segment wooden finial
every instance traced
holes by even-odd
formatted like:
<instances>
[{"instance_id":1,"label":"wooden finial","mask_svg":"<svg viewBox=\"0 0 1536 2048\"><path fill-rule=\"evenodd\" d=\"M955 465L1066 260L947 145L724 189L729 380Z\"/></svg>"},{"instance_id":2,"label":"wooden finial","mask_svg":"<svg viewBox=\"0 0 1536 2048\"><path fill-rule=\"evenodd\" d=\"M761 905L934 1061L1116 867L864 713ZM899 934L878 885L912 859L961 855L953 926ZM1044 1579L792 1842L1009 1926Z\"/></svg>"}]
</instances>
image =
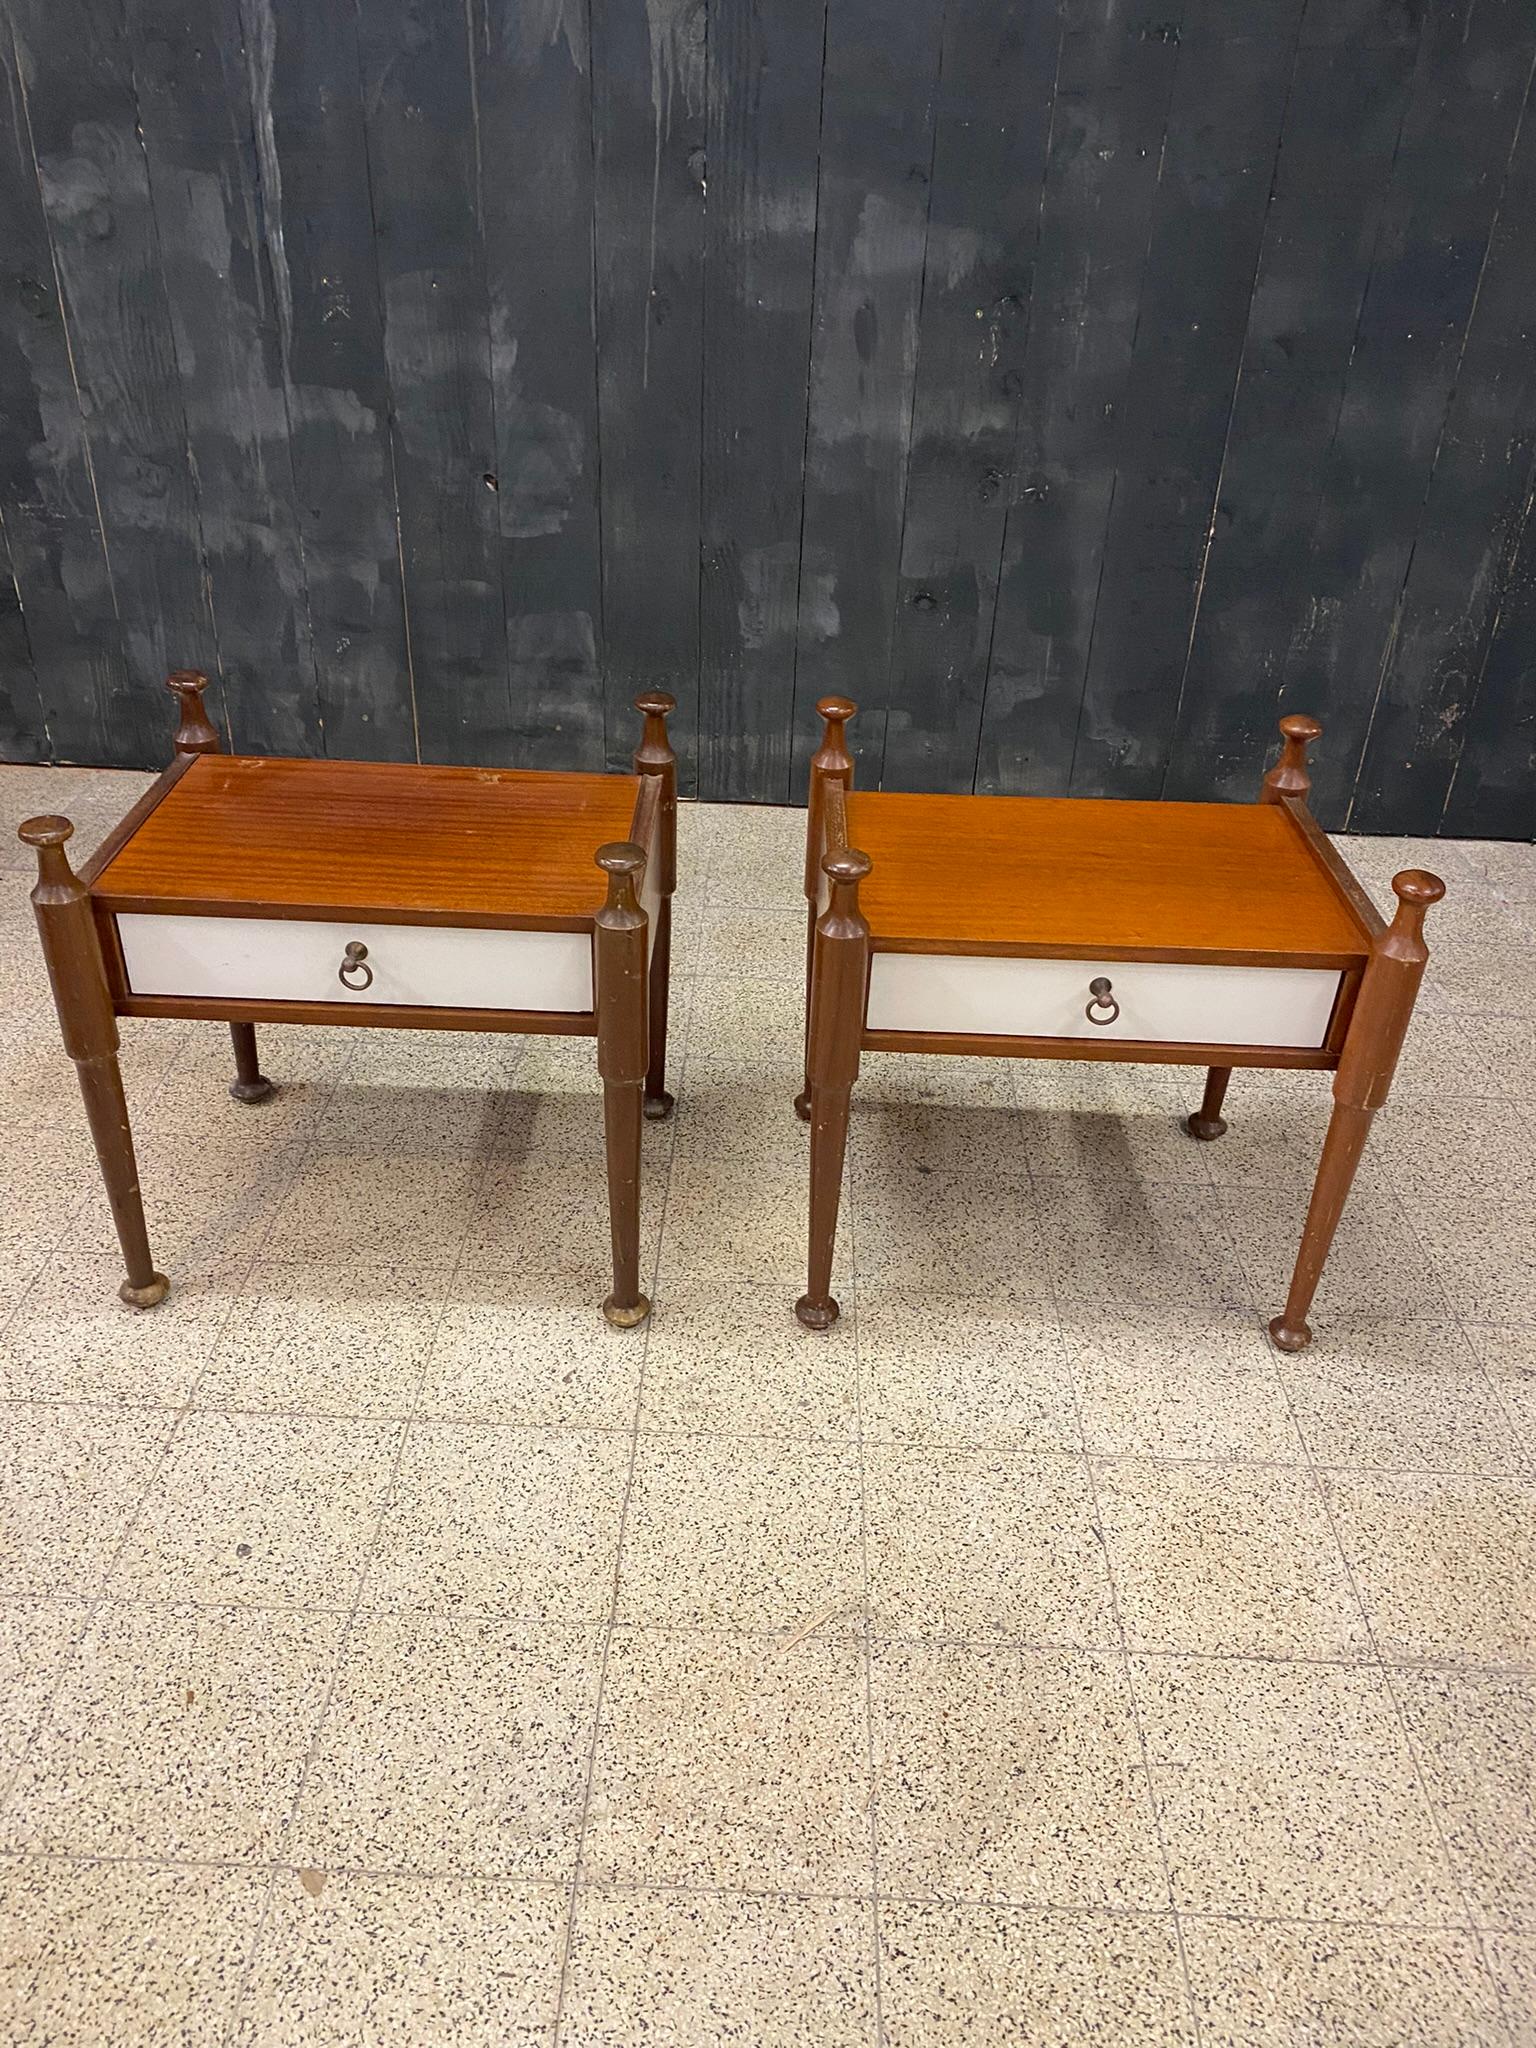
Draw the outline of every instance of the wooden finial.
<instances>
[{"instance_id":1,"label":"wooden finial","mask_svg":"<svg viewBox=\"0 0 1536 2048\"><path fill-rule=\"evenodd\" d=\"M1305 714L1290 714L1280 719L1279 726L1284 742L1281 758L1263 779L1262 800L1277 802L1286 796L1306 800L1311 786L1307 755L1308 746L1321 737L1323 729L1318 721Z\"/></svg>"},{"instance_id":2,"label":"wooden finial","mask_svg":"<svg viewBox=\"0 0 1536 2048\"><path fill-rule=\"evenodd\" d=\"M645 871L646 855L644 849L634 842L612 842L602 846L596 851L595 862L608 876L607 897L598 920L609 928L622 928L645 919L637 897L638 877Z\"/></svg>"},{"instance_id":3,"label":"wooden finial","mask_svg":"<svg viewBox=\"0 0 1536 2048\"><path fill-rule=\"evenodd\" d=\"M633 707L643 715L644 724L641 742L632 758L637 773L664 771L675 759L666 724L667 716L676 709L676 699L669 693L659 690L641 692L633 701Z\"/></svg>"},{"instance_id":4,"label":"wooden finial","mask_svg":"<svg viewBox=\"0 0 1536 2048\"><path fill-rule=\"evenodd\" d=\"M1427 910L1446 895L1445 884L1439 877L1425 870L1411 869L1397 873L1391 882L1398 901L1391 924L1373 950L1391 958L1426 961L1429 953L1423 942L1423 922Z\"/></svg>"},{"instance_id":5,"label":"wooden finial","mask_svg":"<svg viewBox=\"0 0 1536 2048\"><path fill-rule=\"evenodd\" d=\"M192 669L173 671L167 678L166 686L178 699L180 718L173 742L176 754L201 754L216 753L222 750L219 734L208 718L201 696L208 686L209 678L204 672Z\"/></svg>"},{"instance_id":6,"label":"wooden finial","mask_svg":"<svg viewBox=\"0 0 1536 2048\"><path fill-rule=\"evenodd\" d=\"M36 850L38 859L38 884L32 900L37 901L37 890L46 893L61 889L70 895L81 892L64 847L75 831L71 821L61 815L49 814L28 818L18 826L18 838Z\"/></svg>"},{"instance_id":7,"label":"wooden finial","mask_svg":"<svg viewBox=\"0 0 1536 2048\"><path fill-rule=\"evenodd\" d=\"M812 767L826 773L839 773L847 781L851 776L854 764L846 743L846 723L857 715L858 706L852 701L841 696L828 696L819 701L816 708L824 723L822 742L813 758Z\"/></svg>"}]
</instances>

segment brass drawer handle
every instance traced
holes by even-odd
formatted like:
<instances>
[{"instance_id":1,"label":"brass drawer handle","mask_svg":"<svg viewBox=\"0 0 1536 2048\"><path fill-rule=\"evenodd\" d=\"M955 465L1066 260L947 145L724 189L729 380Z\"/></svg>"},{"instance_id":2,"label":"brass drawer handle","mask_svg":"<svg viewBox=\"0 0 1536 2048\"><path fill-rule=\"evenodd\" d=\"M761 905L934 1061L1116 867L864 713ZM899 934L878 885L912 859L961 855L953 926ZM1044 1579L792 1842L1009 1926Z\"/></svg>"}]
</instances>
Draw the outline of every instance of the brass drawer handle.
<instances>
[{"instance_id":1,"label":"brass drawer handle","mask_svg":"<svg viewBox=\"0 0 1536 2048\"><path fill-rule=\"evenodd\" d=\"M353 991L363 991L370 987L374 979L372 969L366 963L368 948L363 942L353 941L346 944L344 961L338 971L338 978L344 986ZM361 979L350 978L360 975Z\"/></svg>"},{"instance_id":2,"label":"brass drawer handle","mask_svg":"<svg viewBox=\"0 0 1536 2048\"><path fill-rule=\"evenodd\" d=\"M1084 1012L1089 1022L1097 1026L1106 1027L1114 1023L1120 1015L1120 1007L1113 995L1111 980L1106 977L1096 977L1089 984L1090 999ZM1095 1015L1095 1010L1105 1010L1107 1015Z\"/></svg>"}]
</instances>

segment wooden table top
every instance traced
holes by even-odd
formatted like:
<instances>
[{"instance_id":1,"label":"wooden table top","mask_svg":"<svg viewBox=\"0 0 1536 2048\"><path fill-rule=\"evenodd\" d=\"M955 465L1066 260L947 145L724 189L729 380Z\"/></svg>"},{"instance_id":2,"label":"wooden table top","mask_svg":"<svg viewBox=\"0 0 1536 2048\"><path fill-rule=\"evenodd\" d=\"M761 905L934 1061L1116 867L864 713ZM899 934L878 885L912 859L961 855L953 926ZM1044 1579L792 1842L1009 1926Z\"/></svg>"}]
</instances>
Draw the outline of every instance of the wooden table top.
<instances>
[{"instance_id":1,"label":"wooden table top","mask_svg":"<svg viewBox=\"0 0 1536 2048\"><path fill-rule=\"evenodd\" d=\"M604 900L606 880L593 861L600 844L629 839L639 788L637 776L583 774L208 755L197 757L91 879L94 895L119 910L200 910L211 914L372 916L459 924L584 929Z\"/></svg>"},{"instance_id":2,"label":"wooden table top","mask_svg":"<svg viewBox=\"0 0 1536 2048\"><path fill-rule=\"evenodd\" d=\"M873 860L859 897L878 949L1104 958L1227 959L1279 965L1352 966L1368 955L1370 933L1298 823L1281 805L935 795L855 791L847 796L847 841Z\"/></svg>"}]
</instances>

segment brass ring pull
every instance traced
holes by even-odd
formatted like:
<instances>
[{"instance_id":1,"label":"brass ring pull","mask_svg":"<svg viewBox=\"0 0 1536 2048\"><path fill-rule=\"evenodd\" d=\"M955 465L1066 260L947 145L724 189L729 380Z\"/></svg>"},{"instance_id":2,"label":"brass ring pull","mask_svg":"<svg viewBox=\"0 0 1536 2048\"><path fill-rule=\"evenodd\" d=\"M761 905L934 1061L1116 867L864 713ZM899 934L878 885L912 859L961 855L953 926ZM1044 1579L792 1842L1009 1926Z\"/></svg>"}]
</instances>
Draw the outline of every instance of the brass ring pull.
<instances>
[{"instance_id":1,"label":"brass ring pull","mask_svg":"<svg viewBox=\"0 0 1536 2048\"><path fill-rule=\"evenodd\" d=\"M1106 977L1096 977L1089 983L1090 999L1084 1012L1089 1022L1102 1027L1113 1024L1120 1016L1120 1007L1113 995L1111 980ZM1095 1010L1104 1010L1108 1014L1096 1015Z\"/></svg>"},{"instance_id":2,"label":"brass ring pull","mask_svg":"<svg viewBox=\"0 0 1536 2048\"><path fill-rule=\"evenodd\" d=\"M344 986L353 991L363 991L371 986L374 978L372 970L366 963L368 948L363 942L353 941L346 944L344 961L338 971L338 978ZM361 979L350 978L361 975Z\"/></svg>"}]
</instances>

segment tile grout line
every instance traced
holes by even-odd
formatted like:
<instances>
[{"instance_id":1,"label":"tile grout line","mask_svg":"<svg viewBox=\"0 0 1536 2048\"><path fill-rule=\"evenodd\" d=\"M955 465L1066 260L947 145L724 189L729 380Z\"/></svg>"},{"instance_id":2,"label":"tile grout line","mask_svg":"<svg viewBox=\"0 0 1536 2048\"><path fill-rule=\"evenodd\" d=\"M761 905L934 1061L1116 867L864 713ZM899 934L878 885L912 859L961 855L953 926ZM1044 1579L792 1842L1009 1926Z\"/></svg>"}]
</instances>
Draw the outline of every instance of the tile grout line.
<instances>
[{"instance_id":1,"label":"tile grout line","mask_svg":"<svg viewBox=\"0 0 1536 2048\"><path fill-rule=\"evenodd\" d=\"M398 1434L389 1473L369 1538L363 1547L353 1597L336 1636L327 1680L295 1781L294 1789L276 1835L285 1846L297 1821L313 1764L326 1728L349 1649L378 1540L393 1506L413 1415L431 1367L435 1346L468 1238L473 1204L466 1198L463 1232L441 1286L431 1333L417 1373L412 1412L397 1422ZM228 2017L219 2037L225 2048L233 2048L241 2022L241 2014L277 1890L279 1870L287 1867L274 1858L268 1865L268 1881L244 1962L229 2000ZM477 1151L470 1175L477 1193L490 1169L489 1151ZM317 1151L318 1131L302 1153L301 1166ZM355 1047L337 1082L350 1070L358 1052Z\"/></svg>"},{"instance_id":2,"label":"tile grout line","mask_svg":"<svg viewBox=\"0 0 1536 2048\"><path fill-rule=\"evenodd\" d=\"M553 2009L546 2035L553 2048L558 2048L564 2025L575 1935L578 1895L581 1890L593 1785L600 1742L608 1666L618 1620L625 1542L640 1446L646 1370L655 1316L666 1311L658 1300L665 1259L667 1213L676 1148L677 1120L687 1087L694 1004L694 986L689 982L680 1056L673 1062L672 1018L669 1014L668 1056L675 1075L673 1111L666 1124L667 1158L655 1252L650 1274L652 1309L644 1326L636 1383L629 1455L615 1533L614 1557L608 1615L603 1633L592 1703L592 1723L576 1825L570 1877L566 1885L566 1902Z\"/></svg>"},{"instance_id":3,"label":"tile grout line","mask_svg":"<svg viewBox=\"0 0 1536 2048\"><path fill-rule=\"evenodd\" d=\"M1119 1640L1119 1678L1129 1699L1140 1756L1144 1794L1156 1837L1165 1890L1179 1961L1180 1976L1195 2048L1201 2048L1202 2032L1181 1920L1172 1884L1172 1867L1150 1759L1150 1753L1139 1695L1132 1669L1129 1643L1121 1610L1117 1575L1101 1504L1094 1462L1087 1449L1087 1436L1076 1365L1062 1325L1054 1266L1047 1260L1047 1276L1055 1322L1075 1414L1082 1459L1103 1558L1114 1626ZM1034 1187L1030 1196L1037 1233L1040 1221Z\"/></svg>"},{"instance_id":4,"label":"tile grout line","mask_svg":"<svg viewBox=\"0 0 1536 2048\"><path fill-rule=\"evenodd\" d=\"M195 1389L206 1372L244 1284L253 1271L282 1201L275 1203L263 1229L246 1262L240 1268L240 1280L232 1289L228 1306L209 1335L208 1348L191 1379L183 1402L177 1409L160 1411L171 1416L170 1426L153 1459L133 1506L127 1511L119 1538L102 1570L95 1593L86 1597L86 1610L24 1744L0 1785L0 1827L10 1822L12 1802L23 1771L37 1743L49 1726L66 1678L73 1669L99 1611L108 1603L108 1584L138 1523L188 1413ZM305 1152L296 1148L294 1173ZM290 1174L284 1196L293 1183ZM170 1062L166 1078L177 1063ZM334 1092L334 1080L325 1098ZM340 1071L344 1072L349 1062L345 1060Z\"/></svg>"}]
</instances>

